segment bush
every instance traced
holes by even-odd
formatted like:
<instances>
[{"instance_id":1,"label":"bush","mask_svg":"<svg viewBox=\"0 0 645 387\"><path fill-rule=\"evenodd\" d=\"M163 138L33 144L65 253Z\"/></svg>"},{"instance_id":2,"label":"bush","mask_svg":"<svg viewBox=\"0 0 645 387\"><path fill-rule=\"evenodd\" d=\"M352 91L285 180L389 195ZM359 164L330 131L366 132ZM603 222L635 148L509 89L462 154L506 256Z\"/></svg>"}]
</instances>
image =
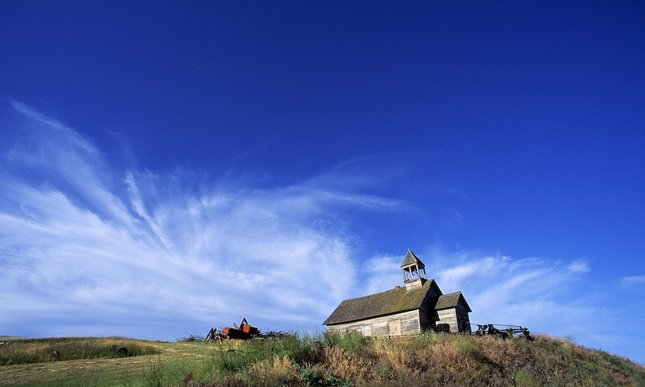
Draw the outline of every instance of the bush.
<instances>
[{"instance_id":1,"label":"bush","mask_svg":"<svg viewBox=\"0 0 645 387\"><path fill-rule=\"evenodd\" d=\"M301 381L307 386L332 387L348 387L351 385L348 380L344 380L335 375L328 375L324 368L316 365L306 367L302 367L300 371Z\"/></svg>"},{"instance_id":2,"label":"bush","mask_svg":"<svg viewBox=\"0 0 645 387\"><path fill-rule=\"evenodd\" d=\"M530 387L537 386L541 385L537 378L531 372L524 370L520 370L515 373L513 379L516 385L526 387Z\"/></svg>"},{"instance_id":3,"label":"bush","mask_svg":"<svg viewBox=\"0 0 645 387\"><path fill-rule=\"evenodd\" d=\"M323 345L320 336L300 335L301 336L292 335L273 341L266 342L273 348L271 352L274 355L282 357L286 356L293 360L297 364L301 365L307 363L314 363L318 361L320 355L320 351Z\"/></svg>"},{"instance_id":4,"label":"bush","mask_svg":"<svg viewBox=\"0 0 645 387\"><path fill-rule=\"evenodd\" d=\"M357 354L364 354L368 348L368 344L370 343L370 338L364 337L360 332L354 332L342 335L336 332L326 332L324 335L324 345L328 347L339 347L349 352Z\"/></svg>"},{"instance_id":5,"label":"bush","mask_svg":"<svg viewBox=\"0 0 645 387\"><path fill-rule=\"evenodd\" d=\"M240 370L247 368L252 364L269 358L269 354L260 348L250 348L238 351L226 351L218 352L214 355L216 359L215 364L222 375Z\"/></svg>"},{"instance_id":6,"label":"bush","mask_svg":"<svg viewBox=\"0 0 645 387\"><path fill-rule=\"evenodd\" d=\"M454 343L455 346L460 353L467 356L474 356L477 352L477 347L472 341L468 339L463 337L459 337Z\"/></svg>"},{"instance_id":7,"label":"bush","mask_svg":"<svg viewBox=\"0 0 645 387\"><path fill-rule=\"evenodd\" d=\"M262 361L252 365L248 373L248 379L252 385L264 386L295 385L302 384L299 369L293 361L287 356L282 357L276 356L270 361Z\"/></svg>"}]
</instances>

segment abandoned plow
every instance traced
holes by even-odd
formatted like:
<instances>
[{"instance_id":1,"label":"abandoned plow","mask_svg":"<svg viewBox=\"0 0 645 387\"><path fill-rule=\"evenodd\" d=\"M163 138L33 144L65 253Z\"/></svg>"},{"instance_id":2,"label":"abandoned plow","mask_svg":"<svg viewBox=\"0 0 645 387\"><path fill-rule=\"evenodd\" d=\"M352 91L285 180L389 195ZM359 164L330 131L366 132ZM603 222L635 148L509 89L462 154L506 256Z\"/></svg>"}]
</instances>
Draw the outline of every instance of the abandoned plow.
<instances>
[{"instance_id":1,"label":"abandoned plow","mask_svg":"<svg viewBox=\"0 0 645 387\"><path fill-rule=\"evenodd\" d=\"M515 338L514 337L519 334L519 337L530 341L534 340L530 333L528 329L524 327L516 325L498 324L472 324L477 326L477 330L472 334L480 336L493 336L505 339Z\"/></svg>"},{"instance_id":2,"label":"abandoned plow","mask_svg":"<svg viewBox=\"0 0 645 387\"><path fill-rule=\"evenodd\" d=\"M259 329L250 325L244 317L238 326L237 324L233 324L234 327L227 327L220 329L216 328L212 328L204 339L204 341L218 340L220 341L224 339L237 339L246 340L251 339L260 335Z\"/></svg>"},{"instance_id":3,"label":"abandoned plow","mask_svg":"<svg viewBox=\"0 0 645 387\"><path fill-rule=\"evenodd\" d=\"M289 335L288 333L272 331L261 333L259 329L249 324L245 317L243 318L239 325L233 323L233 327L225 327L221 329L217 328L211 328L203 341L205 342L218 340L220 342L226 339L247 340L256 338L267 339L284 337Z\"/></svg>"}]
</instances>

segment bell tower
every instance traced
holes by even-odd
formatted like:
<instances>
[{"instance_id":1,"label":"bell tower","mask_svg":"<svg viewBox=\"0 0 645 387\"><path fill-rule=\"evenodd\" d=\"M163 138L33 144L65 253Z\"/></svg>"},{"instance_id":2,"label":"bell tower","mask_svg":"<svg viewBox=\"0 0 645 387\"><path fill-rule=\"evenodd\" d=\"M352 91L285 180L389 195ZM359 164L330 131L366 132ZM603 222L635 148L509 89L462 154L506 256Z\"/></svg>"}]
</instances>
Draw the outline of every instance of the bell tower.
<instances>
[{"instance_id":1,"label":"bell tower","mask_svg":"<svg viewBox=\"0 0 645 387\"><path fill-rule=\"evenodd\" d=\"M413 289L422 286L427 280L427 275L425 270L425 266L421 260L409 249L401 265L401 267L403 274L403 280L407 290Z\"/></svg>"}]
</instances>

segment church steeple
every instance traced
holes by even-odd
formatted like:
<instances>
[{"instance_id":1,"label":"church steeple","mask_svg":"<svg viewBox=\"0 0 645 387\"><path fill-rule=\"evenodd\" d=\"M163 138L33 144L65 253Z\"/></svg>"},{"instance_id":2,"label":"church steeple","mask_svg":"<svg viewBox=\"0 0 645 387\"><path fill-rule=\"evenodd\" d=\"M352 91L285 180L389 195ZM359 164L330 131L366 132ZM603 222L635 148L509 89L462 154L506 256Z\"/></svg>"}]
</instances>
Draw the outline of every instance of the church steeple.
<instances>
[{"instance_id":1,"label":"church steeple","mask_svg":"<svg viewBox=\"0 0 645 387\"><path fill-rule=\"evenodd\" d=\"M409 249L401 265L401 267L403 274L403 279L407 290L418 287L423 285L427 279L427 275L425 270L425 266L421 260Z\"/></svg>"}]
</instances>

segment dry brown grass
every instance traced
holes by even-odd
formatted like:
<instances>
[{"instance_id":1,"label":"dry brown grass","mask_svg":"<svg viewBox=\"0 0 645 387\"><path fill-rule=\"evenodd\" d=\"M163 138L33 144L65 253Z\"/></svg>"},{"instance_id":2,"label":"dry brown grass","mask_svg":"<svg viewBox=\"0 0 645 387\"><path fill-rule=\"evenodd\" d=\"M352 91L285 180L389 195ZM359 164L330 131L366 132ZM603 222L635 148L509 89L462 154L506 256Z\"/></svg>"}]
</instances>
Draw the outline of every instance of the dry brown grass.
<instances>
[{"instance_id":1,"label":"dry brown grass","mask_svg":"<svg viewBox=\"0 0 645 387\"><path fill-rule=\"evenodd\" d=\"M139 340L119 338L50 338L48 339L29 339L8 341L0 347L0 365L35 363L84 359L115 358L154 354L159 352L155 347Z\"/></svg>"},{"instance_id":2,"label":"dry brown grass","mask_svg":"<svg viewBox=\"0 0 645 387\"><path fill-rule=\"evenodd\" d=\"M372 370L374 367L374 361L368 357L361 356L350 352L340 347L325 347L323 351L322 363L330 376L339 378L347 381L352 384L358 384L363 381L372 379Z\"/></svg>"},{"instance_id":3,"label":"dry brown grass","mask_svg":"<svg viewBox=\"0 0 645 387\"><path fill-rule=\"evenodd\" d=\"M273 360L266 360L253 364L248 371L248 376L249 384L261 386L273 386L285 384L292 385L301 385L303 382L299 374L299 368L288 356L274 356Z\"/></svg>"},{"instance_id":4,"label":"dry brown grass","mask_svg":"<svg viewBox=\"0 0 645 387\"><path fill-rule=\"evenodd\" d=\"M382 386L425 385L496 386L583 385L619 385L636 386L645 385L645 368L629 361L603 352L590 350L565 340L539 336L532 342L521 339L503 340L498 338L436 334L427 334L418 336L386 339L367 339L359 337L312 337L298 339L294 337L268 341L232 342L220 344L163 344L163 353L144 365L143 379L147 385L248 386L350 386L359 385ZM116 363L130 359L101 359L99 361ZM69 362L82 367L83 359ZM7 368L39 365L24 364ZM47 362L53 365L66 362ZM36 345L34 349L44 350ZM193 350L195 356L188 356Z\"/></svg>"},{"instance_id":5,"label":"dry brown grass","mask_svg":"<svg viewBox=\"0 0 645 387\"><path fill-rule=\"evenodd\" d=\"M373 340L368 356L373 367L371 372L364 372L362 381L372 385L405 385L411 383L433 385L488 385L498 386L521 385L526 386L550 384L555 385L641 385L645 382L645 369L626 360L597 351L590 350L565 340L539 336L533 343L522 339L504 340L494 337L459 336L439 334L436 335ZM355 375L350 370L347 374Z\"/></svg>"}]
</instances>

